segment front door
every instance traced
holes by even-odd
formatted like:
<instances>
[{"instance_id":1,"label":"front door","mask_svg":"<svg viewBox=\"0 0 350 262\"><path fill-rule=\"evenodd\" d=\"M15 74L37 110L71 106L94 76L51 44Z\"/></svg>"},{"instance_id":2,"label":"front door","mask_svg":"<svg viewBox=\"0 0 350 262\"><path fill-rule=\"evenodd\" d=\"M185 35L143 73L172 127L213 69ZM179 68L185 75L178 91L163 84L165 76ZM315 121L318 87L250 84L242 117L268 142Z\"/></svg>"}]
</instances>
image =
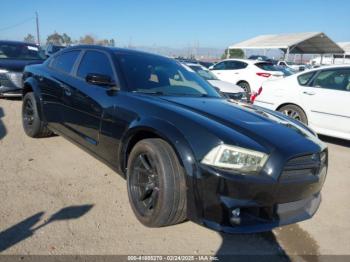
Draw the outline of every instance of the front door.
<instances>
[{"instance_id":1,"label":"front door","mask_svg":"<svg viewBox=\"0 0 350 262\"><path fill-rule=\"evenodd\" d=\"M323 129L326 131L338 132L350 136L350 105L349 107L350 99L350 69L335 68L320 71L314 78L309 86L302 86L302 93L303 103L308 107L309 119L310 124L318 129Z\"/></svg>"}]
</instances>

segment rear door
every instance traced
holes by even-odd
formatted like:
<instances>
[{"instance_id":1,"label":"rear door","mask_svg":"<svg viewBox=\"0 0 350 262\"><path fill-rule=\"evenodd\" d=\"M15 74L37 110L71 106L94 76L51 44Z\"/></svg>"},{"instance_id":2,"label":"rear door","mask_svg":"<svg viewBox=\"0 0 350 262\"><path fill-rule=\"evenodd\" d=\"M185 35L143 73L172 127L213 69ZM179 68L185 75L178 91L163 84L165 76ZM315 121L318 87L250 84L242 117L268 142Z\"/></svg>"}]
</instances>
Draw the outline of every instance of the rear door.
<instances>
[{"instance_id":1,"label":"rear door","mask_svg":"<svg viewBox=\"0 0 350 262\"><path fill-rule=\"evenodd\" d=\"M43 102L42 100L43 111L47 122L53 127L62 132L64 105L64 95L65 89L69 88L70 84L70 75L80 53L80 50L70 50L72 51L65 52L55 56L47 65L46 69L47 73L43 76L40 76L39 79L40 86Z\"/></svg>"},{"instance_id":2,"label":"rear door","mask_svg":"<svg viewBox=\"0 0 350 262\"><path fill-rule=\"evenodd\" d=\"M325 132L332 131L350 135L350 108L349 104L350 100L350 68L331 68L333 69L320 70L313 78L308 86L302 86L302 96L303 102L308 109L309 113L309 123L319 129L324 129Z\"/></svg>"},{"instance_id":3,"label":"rear door","mask_svg":"<svg viewBox=\"0 0 350 262\"><path fill-rule=\"evenodd\" d=\"M243 77L245 69L248 65L247 63L241 61L231 60L226 60L228 61L224 61L217 64L213 67L212 71L220 80L230 82L236 84Z\"/></svg>"}]
</instances>

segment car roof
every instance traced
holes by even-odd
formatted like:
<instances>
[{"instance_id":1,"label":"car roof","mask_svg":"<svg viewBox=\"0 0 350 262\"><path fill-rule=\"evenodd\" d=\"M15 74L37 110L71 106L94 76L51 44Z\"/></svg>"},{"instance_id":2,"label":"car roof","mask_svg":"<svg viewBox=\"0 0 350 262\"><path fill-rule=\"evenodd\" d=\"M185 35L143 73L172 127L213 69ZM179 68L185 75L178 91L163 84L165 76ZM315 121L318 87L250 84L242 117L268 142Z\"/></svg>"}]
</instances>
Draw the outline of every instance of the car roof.
<instances>
[{"instance_id":1,"label":"car roof","mask_svg":"<svg viewBox=\"0 0 350 262\"><path fill-rule=\"evenodd\" d=\"M20 44L25 45L34 46L38 47L36 46L39 46L33 43L31 43L20 41L4 40L0 40L0 44L12 44L16 45L15 44L19 45Z\"/></svg>"},{"instance_id":2,"label":"car roof","mask_svg":"<svg viewBox=\"0 0 350 262\"><path fill-rule=\"evenodd\" d=\"M139 54L156 56L169 59L168 57L157 54L142 51L133 49L121 48L104 46L96 45L77 45L73 46L65 48L59 52L66 52L70 50L81 49L89 49L107 51L105 52L114 53L133 54Z\"/></svg>"},{"instance_id":3,"label":"car roof","mask_svg":"<svg viewBox=\"0 0 350 262\"><path fill-rule=\"evenodd\" d=\"M304 73L320 71L321 70L329 69L333 69L340 68L338 69L345 68L349 68L350 70L350 64L342 64L336 65L337 64L333 65L329 65L320 67L307 70L302 71L295 74L294 75L294 76L298 76Z\"/></svg>"},{"instance_id":4,"label":"car roof","mask_svg":"<svg viewBox=\"0 0 350 262\"><path fill-rule=\"evenodd\" d=\"M244 62L248 64L253 64L260 63L264 62L271 63L271 62L259 60L249 59L239 59L232 58L228 59L225 59L220 62L227 61L237 61Z\"/></svg>"}]
</instances>

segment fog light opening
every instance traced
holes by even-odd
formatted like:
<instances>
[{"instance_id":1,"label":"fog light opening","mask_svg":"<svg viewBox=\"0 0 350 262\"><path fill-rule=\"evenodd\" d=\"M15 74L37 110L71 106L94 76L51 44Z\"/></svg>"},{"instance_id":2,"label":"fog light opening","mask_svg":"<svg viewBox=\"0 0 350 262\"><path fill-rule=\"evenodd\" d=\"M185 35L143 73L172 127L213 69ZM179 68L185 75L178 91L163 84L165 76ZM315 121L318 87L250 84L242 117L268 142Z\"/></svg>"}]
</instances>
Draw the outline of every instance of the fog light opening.
<instances>
[{"instance_id":1,"label":"fog light opening","mask_svg":"<svg viewBox=\"0 0 350 262\"><path fill-rule=\"evenodd\" d=\"M231 211L232 217L231 216L230 220L232 224L236 224L236 225L241 223L241 219L240 216L241 212L240 208L235 208Z\"/></svg>"}]
</instances>

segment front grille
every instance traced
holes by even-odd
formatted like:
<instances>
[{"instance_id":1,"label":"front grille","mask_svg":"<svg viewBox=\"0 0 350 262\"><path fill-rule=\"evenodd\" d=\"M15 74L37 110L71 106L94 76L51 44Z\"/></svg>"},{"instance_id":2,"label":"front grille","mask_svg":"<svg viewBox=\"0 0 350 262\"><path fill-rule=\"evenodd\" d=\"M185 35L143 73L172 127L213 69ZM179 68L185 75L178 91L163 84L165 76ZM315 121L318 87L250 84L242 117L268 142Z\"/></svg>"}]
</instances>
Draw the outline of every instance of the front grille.
<instances>
[{"instance_id":1,"label":"front grille","mask_svg":"<svg viewBox=\"0 0 350 262\"><path fill-rule=\"evenodd\" d=\"M22 73L16 72L9 72L7 73L0 73L0 86L2 86L10 88L21 88L22 84Z\"/></svg>"},{"instance_id":2,"label":"front grille","mask_svg":"<svg viewBox=\"0 0 350 262\"><path fill-rule=\"evenodd\" d=\"M326 152L321 152L323 153L310 154L293 158L288 161L285 166L281 175L281 180L294 180L301 179L305 178L309 176L315 176L319 174L321 169L322 165L326 165Z\"/></svg>"}]
</instances>

